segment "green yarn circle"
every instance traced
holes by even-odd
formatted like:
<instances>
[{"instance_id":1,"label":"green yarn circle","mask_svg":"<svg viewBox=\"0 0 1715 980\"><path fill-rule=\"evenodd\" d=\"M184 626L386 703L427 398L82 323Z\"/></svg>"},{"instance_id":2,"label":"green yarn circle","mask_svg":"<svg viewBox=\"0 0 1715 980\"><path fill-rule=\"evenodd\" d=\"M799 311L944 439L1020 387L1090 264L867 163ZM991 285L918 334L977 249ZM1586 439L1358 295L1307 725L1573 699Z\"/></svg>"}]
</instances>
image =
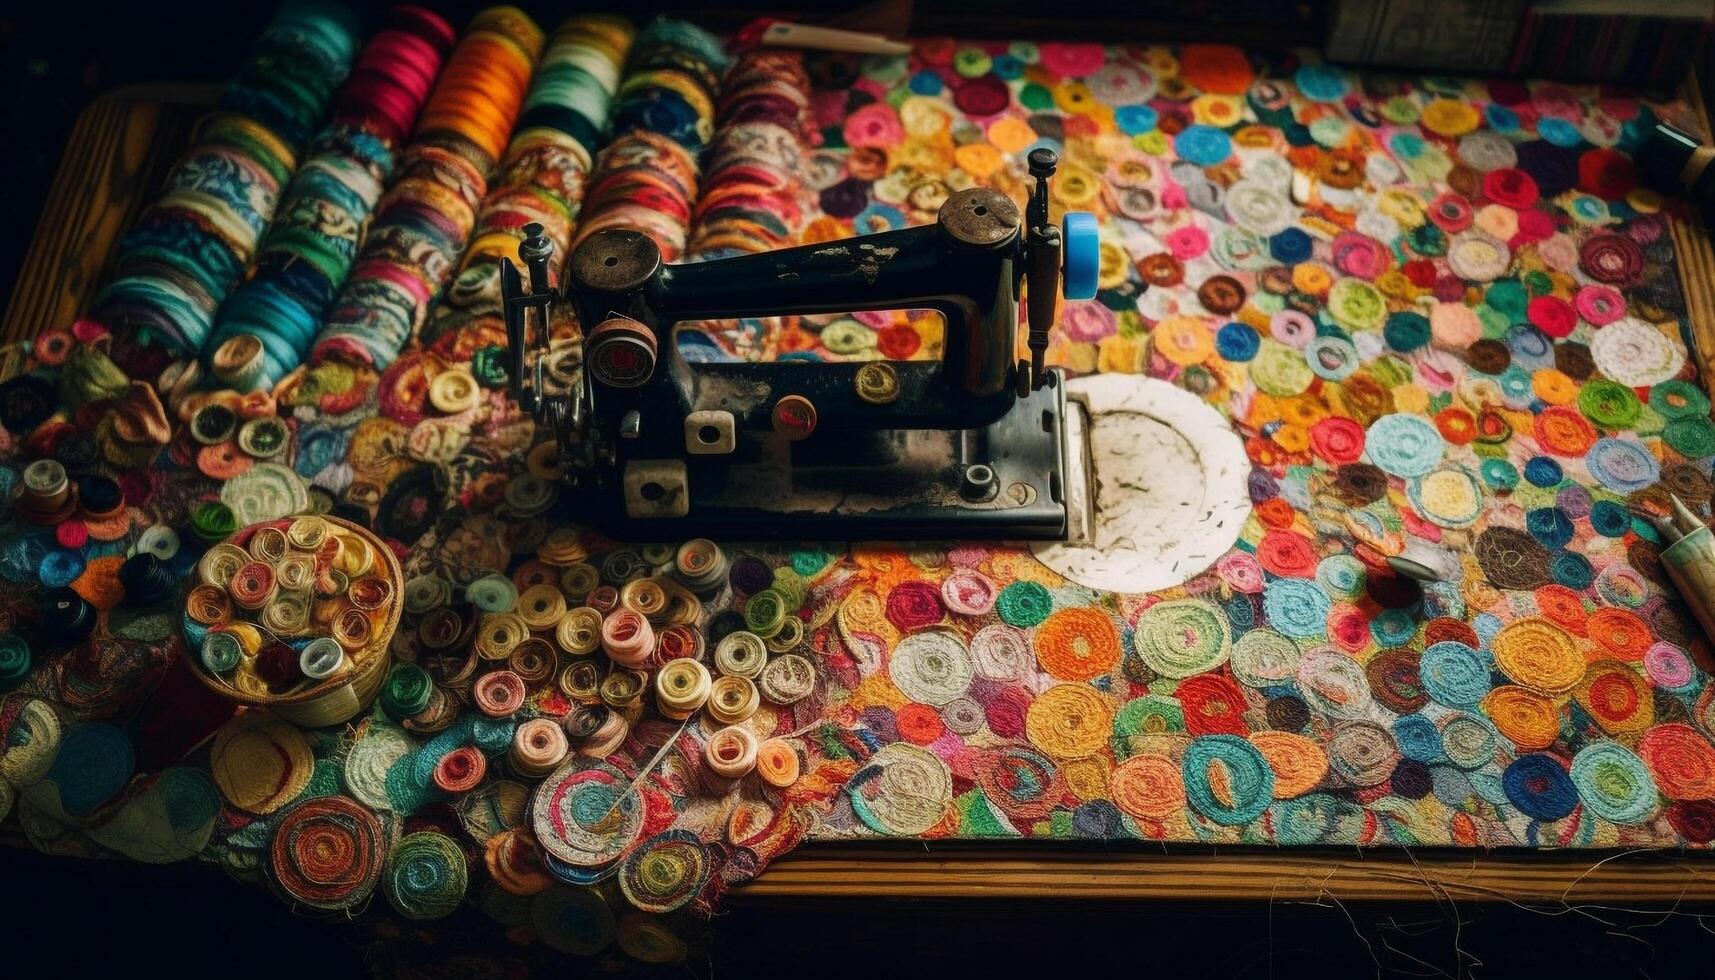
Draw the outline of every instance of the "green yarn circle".
<instances>
[{"instance_id":1,"label":"green yarn circle","mask_svg":"<svg viewBox=\"0 0 1715 980\"><path fill-rule=\"evenodd\" d=\"M413 663L399 663L389 672L381 694L381 706L390 716L401 720L418 714L428 707L433 693L433 682L426 670Z\"/></svg>"},{"instance_id":2,"label":"green yarn circle","mask_svg":"<svg viewBox=\"0 0 1715 980\"><path fill-rule=\"evenodd\" d=\"M1158 602L1140 615L1133 636L1133 643L1137 653L1150 668L1164 677L1183 678L1213 670L1227 661L1231 650L1230 631L1226 617L1220 609L1199 598Z\"/></svg>"},{"instance_id":3,"label":"green yarn circle","mask_svg":"<svg viewBox=\"0 0 1715 980\"><path fill-rule=\"evenodd\" d=\"M1675 418L1668 422L1662 436L1669 446L1688 459L1702 459L1715 454L1715 424L1706 416Z\"/></svg>"},{"instance_id":4,"label":"green yarn circle","mask_svg":"<svg viewBox=\"0 0 1715 980\"><path fill-rule=\"evenodd\" d=\"M745 603L744 616L748 630L765 639L775 636L783 628L788 612L788 599L776 588L771 587L757 592Z\"/></svg>"},{"instance_id":5,"label":"green yarn circle","mask_svg":"<svg viewBox=\"0 0 1715 980\"><path fill-rule=\"evenodd\" d=\"M1585 384L1578 396L1578 407L1591 421L1608 428L1629 428L1637 421L1641 413L1641 403L1632 389L1613 381L1605 379L1593 379Z\"/></svg>"},{"instance_id":6,"label":"green yarn circle","mask_svg":"<svg viewBox=\"0 0 1715 980\"><path fill-rule=\"evenodd\" d=\"M1688 418L1706 418L1710 410L1710 400L1704 392L1689 382L1677 379L1669 379L1652 386L1648 403L1659 414L1669 420Z\"/></svg>"},{"instance_id":7,"label":"green yarn circle","mask_svg":"<svg viewBox=\"0 0 1715 980\"><path fill-rule=\"evenodd\" d=\"M401 915L414 920L431 920L445 917L457 909L464 897L468 883L468 870L465 857L457 843L445 835L430 830L407 835L399 840L388 856L383 876L383 889L388 900Z\"/></svg>"},{"instance_id":8,"label":"green yarn circle","mask_svg":"<svg viewBox=\"0 0 1715 980\"><path fill-rule=\"evenodd\" d=\"M1032 582L1014 582L1003 589L996 601L996 609L1003 621L1016 627L1033 627L1045 620L1052 610L1053 604L1052 596L1043 585Z\"/></svg>"},{"instance_id":9,"label":"green yarn circle","mask_svg":"<svg viewBox=\"0 0 1715 980\"><path fill-rule=\"evenodd\" d=\"M206 501L195 506L190 516L192 530L198 538L211 543L226 539L237 530L237 517L229 506L217 501Z\"/></svg>"}]
</instances>

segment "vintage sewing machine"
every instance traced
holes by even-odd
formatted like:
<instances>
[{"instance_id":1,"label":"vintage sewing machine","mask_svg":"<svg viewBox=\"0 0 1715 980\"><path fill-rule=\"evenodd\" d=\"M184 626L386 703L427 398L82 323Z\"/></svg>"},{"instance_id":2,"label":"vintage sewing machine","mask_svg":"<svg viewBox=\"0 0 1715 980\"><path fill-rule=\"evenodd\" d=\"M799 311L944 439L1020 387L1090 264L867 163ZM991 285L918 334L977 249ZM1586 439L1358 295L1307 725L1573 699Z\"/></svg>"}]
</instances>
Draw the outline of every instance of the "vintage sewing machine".
<instances>
[{"instance_id":1,"label":"vintage sewing machine","mask_svg":"<svg viewBox=\"0 0 1715 980\"><path fill-rule=\"evenodd\" d=\"M1051 150L1036 149L1027 160L1036 184L1025 215L999 191L975 188L953 193L940 208L937 223L827 243L697 263L666 265L651 238L616 229L591 236L570 255L565 293L585 331L582 378L565 394L546 391L541 358L529 365L527 351L545 352L550 307L562 299L546 288L552 245L534 232L520 246L530 289L509 259L502 264L512 395L559 439L579 518L617 537L647 541L694 535L733 539L1064 539L1077 528L1085 469L1060 373L1043 365L1059 297L1084 300L1095 295L1098 245L1093 215L1068 214L1059 228L1048 219L1048 185L1059 160ZM945 347L940 362L774 363L689 363L676 347L675 324L694 320L898 309L934 309L945 319ZM1026 284L1029 359L1017 357L1018 302Z\"/></svg>"}]
</instances>

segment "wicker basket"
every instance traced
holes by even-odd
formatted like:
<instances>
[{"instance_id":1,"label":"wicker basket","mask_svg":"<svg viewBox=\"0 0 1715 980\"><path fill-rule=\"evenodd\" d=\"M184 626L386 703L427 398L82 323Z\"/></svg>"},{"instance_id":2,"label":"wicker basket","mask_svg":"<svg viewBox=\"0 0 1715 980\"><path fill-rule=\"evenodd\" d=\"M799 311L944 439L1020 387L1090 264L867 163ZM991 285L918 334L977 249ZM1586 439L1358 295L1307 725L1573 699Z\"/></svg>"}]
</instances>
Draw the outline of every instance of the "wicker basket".
<instances>
[{"instance_id":1,"label":"wicker basket","mask_svg":"<svg viewBox=\"0 0 1715 980\"><path fill-rule=\"evenodd\" d=\"M237 690L211 674L183 638L182 632L175 630L175 641L196 676L214 692L239 704L263 707L287 721L302 727L325 727L346 722L366 709L380 693L393 661L390 642L403 610L403 571L395 553L369 530L345 520L325 515L317 515L343 532L363 538L376 552L378 562L391 581L392 588L382 628L378 628L367 645L361 663L343 675L316 686L279 695L255 695ZM286 527L291 518L247 527L228 540L242 547L257 527Z\"/></svg>"}]
</instances>

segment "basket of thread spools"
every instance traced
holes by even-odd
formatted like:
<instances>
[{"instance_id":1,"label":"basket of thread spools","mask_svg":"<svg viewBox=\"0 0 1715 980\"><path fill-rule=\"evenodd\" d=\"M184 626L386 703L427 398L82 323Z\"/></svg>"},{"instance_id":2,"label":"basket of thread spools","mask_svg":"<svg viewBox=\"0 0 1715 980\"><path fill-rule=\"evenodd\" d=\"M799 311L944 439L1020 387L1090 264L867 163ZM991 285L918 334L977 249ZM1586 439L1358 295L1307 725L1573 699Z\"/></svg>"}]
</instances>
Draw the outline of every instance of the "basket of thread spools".
<instances>
[{"instance_id":1,"label":"basket of thread spools","mask_svg":"<svg viewBox=\"0 0 1715 980\"><path fill-rule=\"evenodd\" d=\"M371 532L351 522L329 516L308 515L254 524L211 546L198 561L186 588L182 626L185 654L197 676L214 692L242 704L264 707L286 720L305 727L322 727L346 721L362 712L379 694L391 663L390 642L403 609L403 572L395 554Z\"/></svg>"}]
</instances>

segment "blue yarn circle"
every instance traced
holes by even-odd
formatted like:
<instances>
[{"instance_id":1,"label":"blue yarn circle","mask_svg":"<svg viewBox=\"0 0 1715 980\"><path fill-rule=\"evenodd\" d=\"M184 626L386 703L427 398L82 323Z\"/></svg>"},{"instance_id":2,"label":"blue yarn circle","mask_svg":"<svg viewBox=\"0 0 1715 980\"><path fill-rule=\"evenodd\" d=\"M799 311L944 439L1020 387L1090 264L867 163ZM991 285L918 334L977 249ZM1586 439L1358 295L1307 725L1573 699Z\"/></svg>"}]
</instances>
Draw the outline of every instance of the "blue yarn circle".
<instances>
[{"instance_id":1,"label":"blue yarn circle","mask_svg":"<svg viewBox=\"0 0 1715 980\"><path fill-rule=\"evenodd\" d=\"M1538 120L1537 129L1539 137L1552 144L1564 148L1576 147L1583 142L1583 135L1571 122L1554 117L1544 117Z\"/></svg>"},{"instance_id":2,"label":"blue yarn circle","mask_svg":"<svg viewBox=\"0 0 1715 980\"><path fill-rule=\"evenodd\" d=\"M1384 648L1392 648L1404 645L1415 636L1417 624L1413 616L1406 609L1386 609L1379 612L1370 622L1371 633L1378 645Z\"/></svg>"},{"instance_id":3,"label":"blue yarn circle","mask_svg":"<svg viewBox=\"0 0 1715 980\"><path fill-rule=\"evenodd\" d=\"M1603 537L1616 538L1621 537L1632 527L1632 516L1624 505L1608 500L1600 500L1592 505L1589 517L1593 530Z\"/></svg>"},{"instance_id":4,"label":"blue yarn circle","mask_svg":"<svg viewBox=\"0 0 1715 980\"><path fill-rule=\"evenodd\" d=\"M1432 644L1423 652L1419 665L1420 682L1431 698L1441 704L1459 708L1474 708L1490 690L1490 671L1484 658L1478 651L1461 642L1449 640Z\"/></svg>"},{"instance_id":5,"label":"blue yarn circle","mask_svg":"<svg viewBox=\"0 0 1715 980\"><path fill-rule=\"evenodd\" d=\"M1479 471L1485 483L1489 488L1499 491L1507 491L1516 487L1519 481L1519 473L1516 467L1508 460L1491 458L1483 460L1479 467Z\"/></svg>"},{"instance_id":6,"label":"blue yarn circle","mask_svg":"<svg viewBox=\"0 0 1715 980\"><path fill-rule=\"evenodd\" d=\"M1229 322L1220 329L1216 336L1216 348L1222 358L1230 362L1248 362L1254 358L1260 347L1261 336L1248 325L1236 322Z\"/></svg>"},{"instance_id":7,"label":"blue yarn circle","mask_svg":"<svg viewBox=\"0 0 1715 980\"><path fill-rule=\"evenodd\" d=\"M1217 823L1228 826L1243 825L1257 818L1266 810L1272 799L1275 776L1262 752L1246 739L1233 735L1209 735L1194 739L1185 751L1182 766L1188 801L1200 813ZM1210 764L1218 760L1225 765L1230 775L1228 785L1235 798L1230 806L1221 802L1215 795L1208 773Z\"/></svg>"},{"instance_id":8,"label":"blue yarn circle","mask_svg":"<svg viewBox=\"0 0 1715 980\"><path fill-rule=\"evenodd\" d=\"M1323 63L1309 63L1300 67L1294 75L1294 83L1305 97L1313 101L1327 102L1336 101L1345 95L1349 87L1344 73L1336 67Z\"/></svg>"},{"instance_id":9,"label":"blue yarn circle","mask_svg":"<svg viewBox=\"0 0 1715 980\"><path fill-rule=\"evenodd\" d=\"M135 755L133 743L121 729L107 723L89 722L72 728L65 732L57 755L44 780L57 786L61 810L73 817L86 817L126 787L134 771Z\"/></svg>"},{"instance_id":10,"label":"blue yarn circle","mask_svg":"<svg viewBox=\"0 0 1715 980\"><path fill-rule=\"evenodd\" d=\"M1405 353L1421 348L1429 342L1432 333L1429 319L1421 314L1409 311L1400 311L1389 315L1383 328L1383 336L1389 347L1398 352Z\"/></svg>"},{"instance_id":11,"label":"blue yarn circle","mask_svg":"<svg viewBox=\"0 0 1715 980\"><path fill-rule=\"evenodd\" d=\"M1396 720L1392 727L1396 744L1403 757L1425 763L1445 761L1440 731L1432 721L1420 714L1403 715Z\"/></svg>"},{"instance_id":12,"label":"blue yarn circle","mask_svg":"<svg viewBox=\"0 0 1715 980\"><path fill-rule=\"evenodd\" d=\"M1490 103L1484 111L1485 118L1489 127L1500 132L1509 132L1519 128L1520 121L1516 112L1505 106L1498 103Z\"/></svg>"},{"instance_id":13,"label":"blue yarn circle","mask_svg":"<svg viewBox=\"0 0 1715 980\"><path fill-rule=\"evenodd\" d=\"M84 556L79 551L57 548L44 555L39 566L39 577L43 584L51 588L57 588L69 585L81 575L85 567Z\"/></svg>"},{"instance_id":14,"label":"blue yarn circle","mask_svg":"<svg viewBox=\"0 0 1715 980\"><path fill-rule=\"evenodd\" d=\"M1550 574L1554 581L1576 591L1589 587L1594 580L1595 572L1589 561L1582 555L1572 551L1561 551L1555 555L1550 564Z\"/></svg>"},{"instance_id":15,"label":"blue yarn circle","mask_svg":"<svg viewBox=\"0 0 1715 980\"><path fill-rule=\"evenodd\" d=\"M1563 471L1559 463L1547 456L1536 456L1527 461L1524 470L1524 478L1534 486L1546 488L1559 484L1563 478Z\"/></svg>"},{"instance_id":16,"label":"blue yarn circle","mask_svg":"<svg viewBox=\"0 0 1715 980\"><path fill-rule=\"evenodd\" d=\"M1326 593L1314 583L1306 580L1281 578L1268 583L1264 595L1264 609L1269 625L1283 634L1295 638L1310 638L1324 635L1331 602Z\"/></svg>"},{"instance_id":17,"label":"blue yarn circle","mask_svg":"<svg viewBox=\"0 0 1715 980\"><path fill-rule=\"evenodd\" d=\"M1159 121L1159 115L1155 109L1147 105L1128 105L1117 107L1114 111L1115 123L1121 132L1131 135L1140 135L1155 130Z\"/></svg>"},{"instance_id":18,"label":"blue yarn circle","mask_svg":"<svg viewBox=\"0 0 1715 980\"><path fill-rule=\"evenodd\" d=\"M1587 453L1585 461L1587 470L1607 488L1618 493L1630 493L1655 484L1660 478L1660 464L1651 453L1636 442L1609 437L1598 440Z\"/></svg>"},{"instance_id":19,"label":"blue yarn circle","mask_svg":"<svg viewBox=\"0 0 1715 980\"><path fill-rule=\"evenodd\" d=\"M1527 512L1525 522L1526 530L1546 547L1551 549L1563 547L1571 541L1575 534L1576 530L1570 517L1563 511L1556 507L1543 507Z\"/></svg>"},{"instance_id":20,"label":"blue yarn circle","mask_svg":"<svg viewBox=\"0 0 1715 980\"><path fill-rule=\"evenodd\" d=\"M1296 227L1290 227L1271 236L1268 241L1270 255L1278 262L1289 265L1303 262L1311 256L1313 248L1313 239L1301 229Z\"/></svg>"},{"instance_id":21,"label":"blue yarn circle","mask_svg":"<svg viewBox=\"0 0 1715 980\"><path fill-rule=\"evenodd\" d=\"M908 82L908 87L916 95L933 96L938 94L942 91L944 84L943 79L936 72L929 70L923 70L913 75Z\"/></svg>"},{"instance_id":22,"label":"blue yarn circle","mask_svg":"<svg viewBox=\"0 0 1715 980\"><path fill-rule=\"evenodd\" d=\"M1520 756L1502 774L1502 789L1509 801L1521 812L1534 819L1546 821L1561 819L1571 814L1579 803L1579 794L1569 774L1554 757L1542 753Z\"/></svg>"},{"instance_id":23,"label":"blue yarn circle","mask_svg":"<svg viewBox=\"0 0 1715 980\"><path fill-rule=\"evenodd\" d=\"M1175 137L1174 146L1176 152L1181 159L1199 166L1211 166L1221 163L1231 155L1232 149L1231 139L1226 132L1216 127L1202 124L1193 124L1185 128Z\"/></svg>"},{"instance_id":24,"label":"blue yarn circle","mask_svg":"<svg viewBox=\"0 0 1715 980\"><path fill-rule=\"evenodd\" d=\"M1381 416L1371 424L1367 433L1365 447L1372 463L1388 474L1403 477L1417 477L1426 475L1434 469L1445 453L1445 440L1430 422L1420 416L1398 413Z\"/></svg>"}]
</instances>

